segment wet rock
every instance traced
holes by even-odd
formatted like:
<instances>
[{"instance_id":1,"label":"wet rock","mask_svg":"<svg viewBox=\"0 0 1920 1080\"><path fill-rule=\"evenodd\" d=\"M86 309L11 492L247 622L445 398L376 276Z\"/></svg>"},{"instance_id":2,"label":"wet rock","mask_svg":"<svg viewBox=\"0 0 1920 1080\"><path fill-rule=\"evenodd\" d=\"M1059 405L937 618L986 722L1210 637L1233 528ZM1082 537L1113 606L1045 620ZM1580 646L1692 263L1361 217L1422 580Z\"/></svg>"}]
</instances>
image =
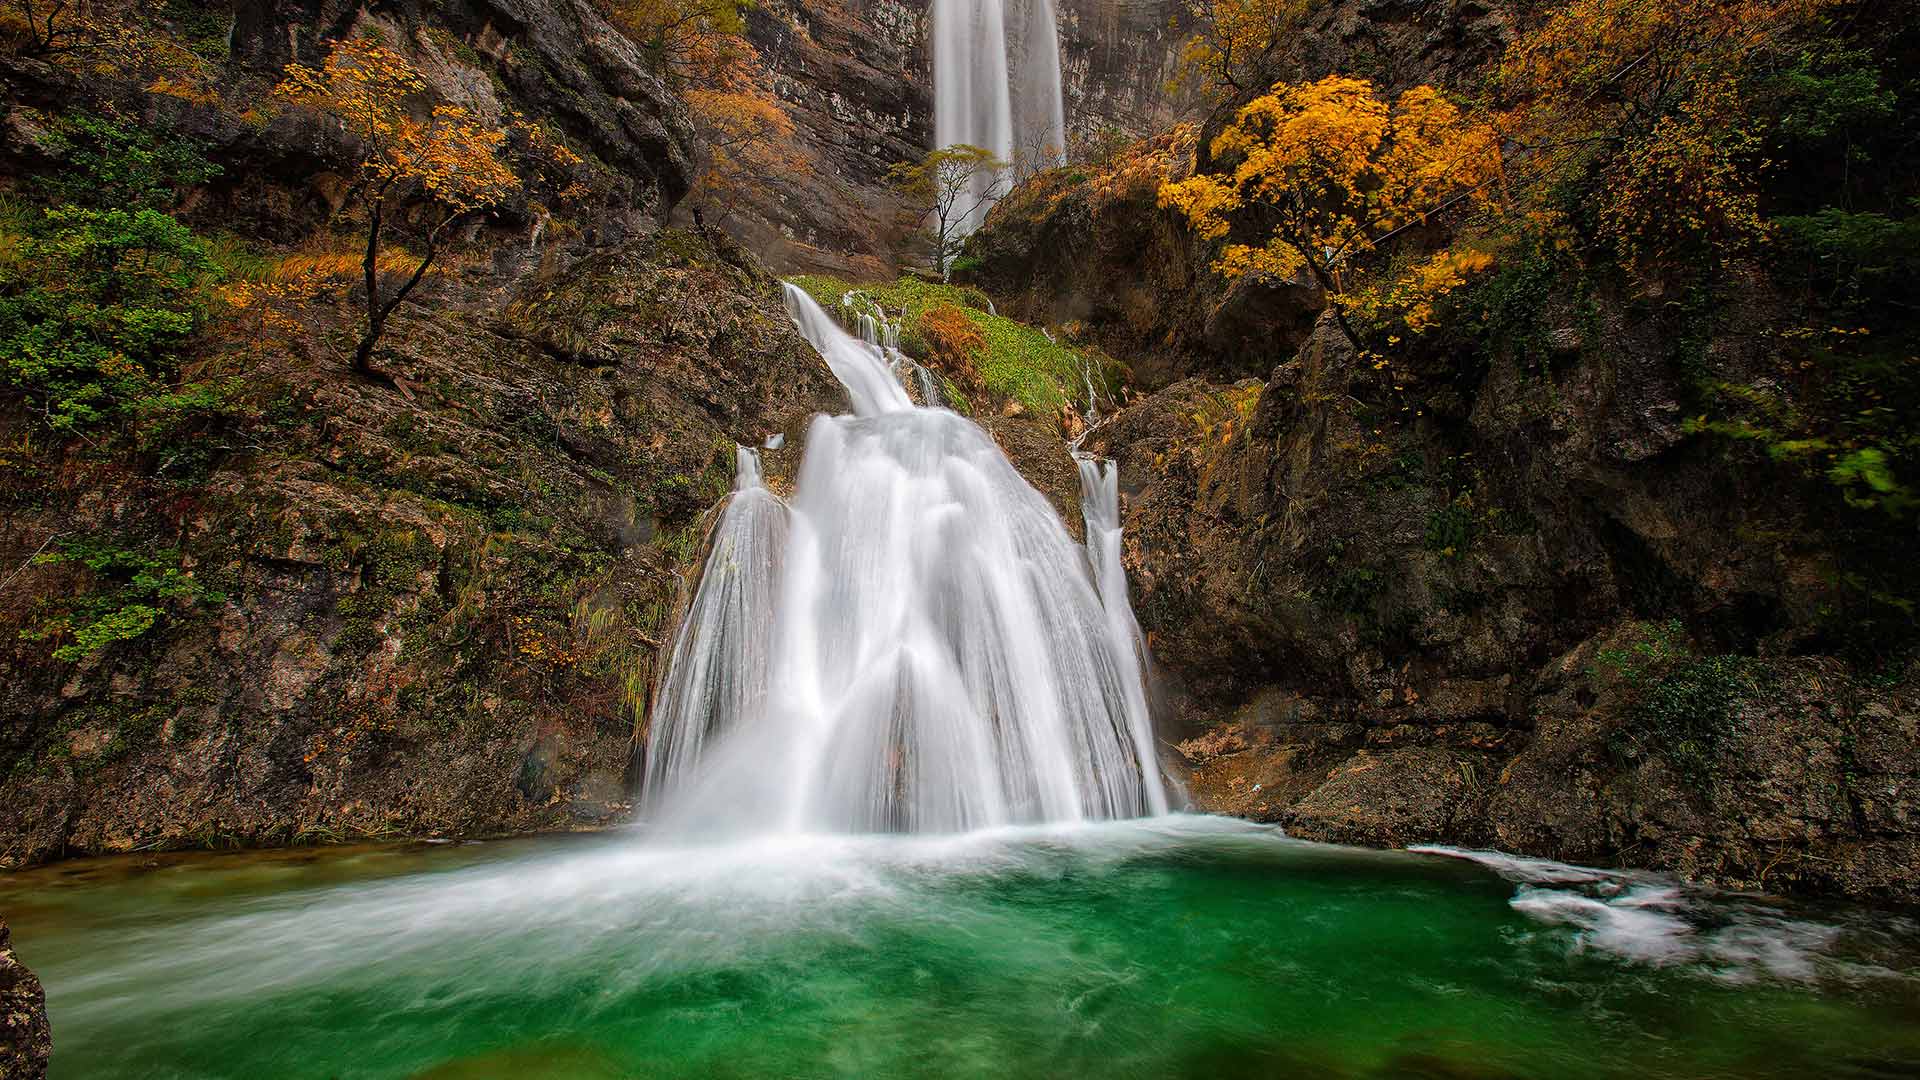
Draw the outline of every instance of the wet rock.
<instances>
[{"instance_id":1,"label":"wet rock","mask_svg":"<svg viewBox=\"0 0 1920 1080\"><path fill-rule=\"evenodd\" d=\"M0 1076L12 1080L39 1080L46 1075L52 1045L44 992L37 977L15 957L7 923L0 917Z\"/></svg>"}]
</instances>

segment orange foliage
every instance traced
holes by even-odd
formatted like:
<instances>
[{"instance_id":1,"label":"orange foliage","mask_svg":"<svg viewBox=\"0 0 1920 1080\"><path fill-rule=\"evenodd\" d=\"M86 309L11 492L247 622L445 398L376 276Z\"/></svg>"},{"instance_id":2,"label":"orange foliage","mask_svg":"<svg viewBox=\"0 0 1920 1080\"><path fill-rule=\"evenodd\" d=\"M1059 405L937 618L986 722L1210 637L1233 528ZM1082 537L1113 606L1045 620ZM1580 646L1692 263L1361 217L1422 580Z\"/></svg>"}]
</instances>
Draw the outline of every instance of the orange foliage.
<instances>
[{"instance_id":1,"label":"orange foliage","mask_svg":"<svg viewBox=\"0 0 1920 1080\"><path fill-rule=\"evenodd\" d=\"M954 304L942 302L929 307L919 315L917 327L927 342L933 363L967 385L975 385L979 382L972 360L986 344L984 335L962 308Z\"/></svg>"},{"instance_id":2,"label":"orange foliage","mask_svg":"<svg viewBox=\"0 0 1920 1080\"><path fill-rule=\"evenodd\" d=\"M1269 225L1260 244L1229 243L1214 268L1229 280L1250 277L1292 278L1304 269L1328 292L1341 292L1349 265L1378 239L1425 219L1452 196L1488 197L1501 168L1498 139L1490 127L1469 117L1430 86L1406 90L1390 108L1367 81L1335 76L1310 84L1280 84L1241 108L1212 144L1213 156L1228 167L1161 186L1160 204L1181 211L1203 238L1226 238L1241 212Z\"/></svg>"},{"instance_id":3,"label":"orange foliage","mask_svg":"<svg viewBox=\"0 0 1920 1080\"><path fill-rule=\"evenodd\" d=\"M339 119L360 142L363 154L359 167L370 198L377 202L397 184L416 184L424 195L457 215L495 203L521 188L519 179L500 157L507 131L482 120L463 106L443 104L434 107L425 121L415 118L409 100L425 93L428 84L405 57L371 40L351 39L334 43L321 70L291 64L275 94L293 104L316 110Z\"/></svg>"},{"instance_id":4,"label":"orange foliage","mask_svg":"<svg viewBox=\"0 0 1920 1080\"><path fill-rule=\"evenodd\" d=\"M739 0L609 0L605 9L616 25L640 46L652 69L683 93L709 154L689 196L697 203L721 206L720 221L755 187L767 185L775 176L810 175L812 165L788 144L793 134L793 122L768 85L768 74L755 47L745 38L744 6Z\"/></svg>"},{"instance_id":5,"label":"orange foliage","mask_svg":"<svg viewBox=\"0 0 1920 1080\"><path fill-rule=\"evenodd\" d=\"M1440 251L1386 282L1337 296L1333 299L1347 312L1374 321L1397 317L1412 334L1422 333L1434 324L1436 303L1455 289L1465 285L1470 276L1492 268L1494 257L1487 252L1468 247Z\"/></svg>"},{"instance_id":6,"label":"orange foliage","mask_svg":"<svg viewBox=\"0 0 1920 1080\"><path fill-rule=\"evenodd\" d=\"M744 36L743 5L737 0L607 0L605 9L611 20L640 47L653 70L678 88L689 86L712 90L742 91L754 82L759 56Z\"/></svg>"},{"instance_id":7,"label":"orange foliage","mask_svg":"<svg viewBox=\"0 0 1920 1080\"><path fill-rule=\"evenodd\" d=\"M203 106L219 102L215 87L217 66L173 38L153 20L153 6L135 2L102 2L98 0L8 0L0 5L0 39L8 42L15 54L48 60L74 71L146 82L149 93L178 98Z\"/></svg>"},{"instance_id":8,"label":"orange foliage","mask_svg":"<svg viewBox=\"0 0 1920 1080\"><path fill-rule=\"evenodd\" d=\"M1190 171L1198 138L1198 124L1183 122L1167 132L1134 142L1113 154L1104 166L1090 176L1088 185L1092 211L1096 214L1113 205L1156 194L1164 185L1181 179Z\"/></svg>"},{"instance_id":9,"label":"orange foliage","mask_svg":"<svg viewBox=\"0 0 1920 1080\"><path fill-rule=\"evenodd\" d=\"M1769 56L1790 50L1789 35L1814 21L1833 0L1576 0L1552 8L1540 22L1515 37L1493 78L1506 107L1500 124L1516 145L1528 178L1536 183L1584 175L1592 180L1598 231L1629 263L1644 267L1679 256L1737 249L1764 234L1754 190L1759 141L1746 120L1751 111L1742 95L1752 73L1770 67Z\"/></svg>"},{"instance_id":10,"label":"orange foliage","mask_svg":"<svg viewBox=\"0 0 1920 1080\"><path fill-rule=\"evenodd\" d=\"M691 196L698 203L714 203L724 208L722 218L756 186L766 185L775 176L802 177L812 174L811 164L788 144L794 132L792 120L772 94L756 84L740 90L689 90L686 98L710 151L705 169L696 179Z\"/></svg>"},{"instance_id":11,"label":"orange foliage","mask_svg":"<svg viewBox=\"0 0 1920 1080\"><path fill-rule=\"evenodd\" d=\"M356 185L369 211L366 252L362 264L367 296L367 328L354 354L355 370L371 374L371 354L392 311L411 294L435 259L443 233L459 219L496 204L522 189L520 178L499 156L509 133L459 105L437 104L424 121L417 118L410 104L428 88L425 80L402 55L371 40L346 40L335 43L320 71L292 64L275 95L337 119L358 139L361 151ZM409 192L440 208L440 218L425 233L425 254L404 281L384 296L379 282L386 200Z\"/></svg>"},{"instance_id":12,"label":"orange foliage","mask_svg":"<svg viewBox=\"0 0 1920 1080\"><path fill-rule=\"evenodd\" d=\"M1172 87L1196 86L1220 97L1257 85L1271 65L1274 52L1299 23L1309 7L1309 0L1187 0L1187 10L1197 30L1181 47Z\"/></svg>"}]
</instances>

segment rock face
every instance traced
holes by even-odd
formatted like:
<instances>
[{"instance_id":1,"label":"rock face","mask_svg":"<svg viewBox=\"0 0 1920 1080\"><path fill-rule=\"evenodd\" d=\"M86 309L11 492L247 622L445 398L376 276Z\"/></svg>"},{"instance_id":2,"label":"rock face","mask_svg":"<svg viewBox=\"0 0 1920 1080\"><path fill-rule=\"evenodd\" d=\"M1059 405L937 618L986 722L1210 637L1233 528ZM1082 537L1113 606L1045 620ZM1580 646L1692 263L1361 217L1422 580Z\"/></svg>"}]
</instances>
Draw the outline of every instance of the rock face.
<instances>
[{"instance_id":1,"label":"rock face","mask_svg":"<svg viewBox=\"0 0 1920 1080\"><path fill-rule=\"evenodd\" d=\"M45 994L37 977L14 957L8 925L0 918L0 1076L12 1080L39 1080L45 1076L51 1051L51 1036L45 1005Z\"/></svg>"},{"instance_id":2,"label":"rock face","mask_svg":"<svg viewBox=\"0 0 1920 1080\"><path fill-rule=\"evenodd\" d=\"M406 47L439 93L492 118L508 107L556 126L592 157L623 195L625 207L657 212L668 210L685 194L693 179L693 134L685 105L648 71L636 45L617 32L589 0L464 0L383 4L375 15L364 5L337 0L269 0L235 4L230 35L231 64L270 83L290 61L319 66L325 42L366 30Z\"/></svg>"},{"instance_id":3,"label":"rock face","mask_svg":"<svg viewBox=\"0 0 1920 1080\"><path fill-rule=\"evenodd\" d=\"M1657 301L1597 295L1583 308L1550 302L1542 338L1555 350L1545 369L1450 338L1416 363L1389 368L1359 354L1330 317L1290 327L1297 308L1269 302L1247 316L1270 342L1305 341L1275 356L1264 378L1234 378L1258 360L1257 334L1215 354L1202 334L1174 358L1200 371L1137 400L1093 435L1087 446L1120 462L1126 553L1136 610L1159 667L1166 715L1198 807L1278 822L1300 837L1387 847L1429 841L1484 846L1574 861L1662 867L1728 885L1907 902L1920 900L1913 864L1920 842L1920 669L1866 672L1820 652L1826 618L1850 602L1831 568L1840 543L1813 497L1783 497L1776 475L1703 448L1679 423L1685 376L1673 365ZM1024 265L1036 281L1099 247L995 232L1029 224L1007 215L990 224L982 245L1019 268L1013 251L1053 252ZM1722 378L1752 377L1757 340L1734 329L1707 349ZM1768 290L1757 277L1726 325L1762 326ZM1070 231L1074 222L1043 217L1038 227ZM1121 322L1106 329L1121 341L1137 331Z\"/></svg>"},{"instance_id":4,"label":"rock face","mask_svg":"<svg viewBox=\"0 0 1920 1080\"><path fill-rule=\"evenodd\" d=\"M1199 371L1232 378L1263 377L1278 355L1298 348L1324 300L1313 285L1227 287L1208 271L1212 246L1195 240L1175 212L1157 208L1153 195L1161 176L1128 193L1092 192L1069 176L1053 175L1019 187L993 210L998 227L975 234L967 251L976 268L963 276L995 294L1010 315L1040 324L1080 323L1105 350L1127 359L1140 383L1155 388ZM1504 4L1413 5L1396 0L1340 0L1311 5L1299 30L1287 37L1273 59L1273 78L1306 82L1338 72L1369 79L1389 93L1423 83L1459 88L1501 53L1508 39L1509 21ZM1069 94L1069 124L1081 134L1110 121L1129 131L1163 132L1178 118L1194 121L1187 142L1162 136L1147 150L1169 156L1184 171L1196 156L1205 162L1211 138L1236 101L1206 116L1192 101L1175 98L1165 88L1183 33L1170 28L1168 12L1152 30L1145 8L1067 4L1082 35L1062 50L1076 66L1084 57L1090 74L1078 97L1092 105L1076 117ZM1143 83L1100 73L1130 71L1141 77L1156 70L1157 95ZM1086 35L1088 26L1121 27L1110 35Z\"/></svg>"},{"instance_id":5,"label":"rock face","mask_svg":"<svg viewBox=\"0 0 1920 1080\"><path fill-rule=\"evenodd\" d=\"M1159 666L1164 716L1197 807L1277 822L1302 838L1372 845L1459 843L1582 862L1659 867L1730 886L1920 902L1920 663L1839 659L1847 621L1872 610L1872 600L1845 584L1849 559L1882 558L1886 521L1851 519L1832 491L1689 431L1701 384L1768 387L1781 363L1773 335L1790 307L1760 266L1729 269L1711 325L1687 321L1661 287L1555 279L1522 298L1519 327L1491 328L1470 311L1416 341L1390 338L1360 352L1311 287L1229 287L1208 268L1213 254L1154 195L1208 152L1205 124L1184 148L1174 136L1136 145L1085 177L1051 173L1013 192L969 243L970 281L1028 320L1067 323L1129 364L1143 393L1086 444L1119 462L1134 607ZM1499 5L1358 2L1316 5L1277 67L1282 78L1311 79L1335 70L1368 77L1390 92L1421 81L1463 87L1505 42L1508 23Z\"/></svg>"},{"instance_id":6,"label":"rock face","mask_svg":"<svg viewBox=\"0 0 1920 1080\"><path fill-rule=\"evenodd\" d=\"M777 282L736 249L657 229L615 248L510 278L483 269L435 283L422 303L403 308L381 363L402 380L397 388L350 377L326 343L347 333L350 309L316 303L269 398L272 419L198 484L49 451L9 456L0 538L6 564L21 569L0 612L0 743L12 765L0 788L0 860L13 866L67 853L151 847L257 845L349 837L479 834L599 825L624 811L649 689L710 509L730 490L735 446L785 432L789 449L767 455L776 484L795 460L811 412L845 406L837 384L787 322ZM156 632L70 664L20 635L45 619L50 598L101 585L75 563L30 564L30 556L55 537L177 556L219 599L169 604ZM26 445L29 416L15 409L0 419L11 445Z\"/></svg>"}]
</instances>

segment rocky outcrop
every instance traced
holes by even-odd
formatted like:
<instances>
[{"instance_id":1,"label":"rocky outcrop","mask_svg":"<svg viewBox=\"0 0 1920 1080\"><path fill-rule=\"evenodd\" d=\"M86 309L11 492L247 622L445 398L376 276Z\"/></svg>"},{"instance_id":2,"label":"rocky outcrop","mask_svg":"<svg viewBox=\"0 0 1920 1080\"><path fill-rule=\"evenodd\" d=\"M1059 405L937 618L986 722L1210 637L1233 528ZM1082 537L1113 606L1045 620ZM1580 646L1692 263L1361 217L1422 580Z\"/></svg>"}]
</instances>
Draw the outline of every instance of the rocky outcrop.
<instances>
[{"instance_id":1,"label":"rocky outcrop","mask_svg":"<svg viewBox=\"0 0 1920 1080\"><path fill-rule=\"evenodd\" d=\"M290 61L318 66L326 41L366 31L406 48L438 93L491 119L511 109L553 125L597 165L600 177L616 189L622 207L664 214L687 192L695 173L693 134L685 104L649 71L636 45L610 25L590 0L457 0L450 2L384 4L375 9L342 0L274 0L235 4L229 39L233 77L254 77L268 88Z\"/></svg>"},{"instance_id":2,"label":"rocky outcrop","mask_svg":"<svg viewBox=\"0 0 1920 1080\"><path fill-rule=\"evenodd\" d=\"M7 923L0 917L0 1076L12 1080L40 1080L46 1075L51 1049L51 1037L45 1004L45 994L37 977L15 957Z\"/></svg>"},{"instance_id":3,"label":"rocky outcrop","mask_svg":"<svg viewBox=\"0 0 1920 1080\"><path fill-rule=\"evenodd\" d=\"M1573 861L1659 867L1733 886L1920 902L1912 865L1920 838L1920 667L1872 673L1819 653L1825 618L1850 603L1833 567L1837 544L1816 498L1781 498L1777 477L1704 449L1677 424L1682 377L1668 360L1657 307L1614 296L1578 317L1563 309L1545 336L1560 350L1547 371L1526 371L1512 357L1441 351L1425 369L1370 363L1327 318L1262 382L1182 381L1129 407L1090 444L1118 459L1126 495L1126 562L1198 806L1280 823L1302 838L1387 846L1434 842L1486 846ZM1753 353L1736 333L1709 348L1721 375L1738 379ZM1759 313L1730 311L1729 325L1756 325Z\"/></svg>"},{"instance_id":4,"label":"rocky outcrop","mask_svg":"<svg viewBox=\"0 0 1920 1080\"><path fill-rule=\"evenodd\" d=\"M1260 82L1208 113L1203 103L1164 89L1182 33L1163 17L1158 31L1147 30L1143 9L1103 4L1090 9L1068 3L1074 25L1127 26L1114 38L1080 39L1092 71L1153 69L1162 88L1158 96L1112 78L1092 78L1081 97L1100 104L1069 124L1082 134L1114 118L1122 130L1160 132L1149 144L1112 152L1118 159L1075 163L1111 178L1097 189L1084 183L1083 167L1039 177L1015 190L993 210L992 226L970 238L962 279L984 287L1016 318L1054 325L1077 323L1108 352L1127 359L1140 386L1156 389L1185 376L1205 373L1216 379L1264 376L1278 358L1298 347L1325 300L1311 283L1227 285L1209 271L1214 247L1196 240L1176 212L1159 208L1155 196L1161 179L1180 179L1196 160L1207 162L1211 137L1235 107L1266 85ZM1399 0L1342 0L1310 5L1298 31L1287 34L1271 58L1268 79L1304 82L1339 73L1370 79L1389 94L1423 83L1460 89L1501 53L1510 35L1507 5L1496 3L1409 4ZM1194 130L1181 139L1164 133L1180 117L1193 121ZM1063 53L1072 65L1076 47L1063 38ZM1113 191L1114 176L1128 185Z\"/></svg>"},{"instance_id":5,"label":"rocky outcrop","mask_svg":"<svg viewBox=\"0 0 1920 1080\"><path fill-rule=\"evenodd\" d=\"M767 455L776 484L797 457L810 413L844 405L836 383L787 322L778 283L733 247L658 229L605 252L550 257L546 267L505 277L485 268L435 281L418 304L402 308L380 362L394 386L351 377L329 344L347 335L351 313L324 297L300 313L302 330L262 391L260 420L224 435L229 448L203 478L177 476L147 460L100 460L26 436L33 418L17 408L0 417L10 452L0 513L0 559L14 574L0 609L0 745L10 765L0 786L0 860L14 866L68 853L154 847L264 845L354 837L490 834L601 825L624 812L651 685L709 509L730 489L735 445L784 432L789 449ZM164 600L155 630L68 663L30 633L59 615L66 598L113 595L117 572L31 558L73 544L187 568L200 598Z\"/></svg>"}]
</instances>

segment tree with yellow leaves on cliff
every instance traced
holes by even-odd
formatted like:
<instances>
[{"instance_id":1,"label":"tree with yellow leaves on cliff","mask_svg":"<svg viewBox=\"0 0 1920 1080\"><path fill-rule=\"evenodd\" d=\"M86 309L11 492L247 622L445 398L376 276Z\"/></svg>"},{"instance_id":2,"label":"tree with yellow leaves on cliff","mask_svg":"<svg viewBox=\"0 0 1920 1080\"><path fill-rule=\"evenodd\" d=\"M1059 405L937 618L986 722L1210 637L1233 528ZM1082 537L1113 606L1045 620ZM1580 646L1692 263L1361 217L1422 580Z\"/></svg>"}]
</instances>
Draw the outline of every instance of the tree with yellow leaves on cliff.
<instances>
[{"instance_id":1,"label":"tree with yellow leaves on cliff","mask_svg":"<svg viewBox=\"0 0 1920 1080\"><path fill-rule=\"evenodd\" d=\"M1765 75L1789 69L1805 48L1800 36L1836 5L1834 0L1573 0L1547 9L1517 35L1489 80L1503 109L1499 121L1510 140L1527 187L1544 191L1561 184L1575 190L1588 229L1631 266L1650 273L1658 266L1723 256L1764 237L1757 190L1764 146L1753 95L1770 93L1779 80Z\"/></svg>"},{"instance_id":2,"label":"tree with yellow leaves on cliff","mask_svg":"<svg viewBox=\"0 0 1920 1080\"><path fill-rule=\"evenodd\" d=\"M1186 9L1194 29L1178 54L1173 82L1174 88L1195 87L1211 95L1228 98L1263 83L1274 64L1275 55L1306 13L1310 0L1187 0Z\"/></svg>"},{"instance_id":3,"label":"tree with yellow leaves on cliff","mask_svg":"<svg viewBox=\"0 0 1920 1080\"><path fill-rule=\"evenodd\" d=\"M925 225L935 269L945 281L950 275L953 261L960 253L971 224L1006 191L1005 173L1008 165L989 150L968 144L957 144L930 151L918 162L897 163L889 170L889 179Z\"/></svg>"},{"instance_id":4,"label":"tree with yellow leaves on cliff","mask_svg":"<svg viewBox=\"0 0 1920 1080\"><path fill-rule=\"evenodd\" d=\"M1329 294L1338 295L1353 283L1354 266L1379 240L1425 220L1450 200L1495 195L1501 168L1499 139L1491 127L1469 116L1429 86L1411 88L1389 105L1367 81L1337 76L1306 84L1279 84L1242 107L1210 146L1217 168L1160 187L1159 204L1180 211L1204 239L1228 239L1236 230L1258 242L1228 242L1213 267L1230 281L1248 278L1295 279L1304 273Z\"/></svg>"},{"instance_id":5,"label":"tree with yellow leaves on cliff","mask_svg":"<svg viewBox=\"0 0 1920 1080\"><path fill-rule=\"evenodd\" d=\"M777 176L810 173L808 162L790 148L793 122L769 85L769 74L757 50L745 37L744 13L750 5L734 0L614 0L607 8L610 18L641 50L650 68L684 96L706 149L707 159L690 195L695 204L712 203L722 207L721 221L752 187L767 185Z\"/></svg>"},{"instance_id":6,"label":"tree with yellow leaves on cliff","mask_svg":"<svg viewBox=\"0 0 1920 1080\"><path fill-rule=\"evenodd\" d=\"M500 155L508 134L502 126L487 123L463 106L437 104L422 118L412 108L427 89L426 81L405 57L371 40L357 39L336 42L320 69L291 65L275 94L296 105L313 109L338 120L360 147L355 189L367 207L368 219L363 266L366 292L366 326L353 357L355 371L372 376L371 356L393 311L415 290L439 253L442 242L453 225L508 198L522 188L521 181ZM396 288L382 290L379 270L390 202L403 198L420 199L435 208L435 219L424 234L425 251L411 272Z\"/></svg>"}]
</instances>

